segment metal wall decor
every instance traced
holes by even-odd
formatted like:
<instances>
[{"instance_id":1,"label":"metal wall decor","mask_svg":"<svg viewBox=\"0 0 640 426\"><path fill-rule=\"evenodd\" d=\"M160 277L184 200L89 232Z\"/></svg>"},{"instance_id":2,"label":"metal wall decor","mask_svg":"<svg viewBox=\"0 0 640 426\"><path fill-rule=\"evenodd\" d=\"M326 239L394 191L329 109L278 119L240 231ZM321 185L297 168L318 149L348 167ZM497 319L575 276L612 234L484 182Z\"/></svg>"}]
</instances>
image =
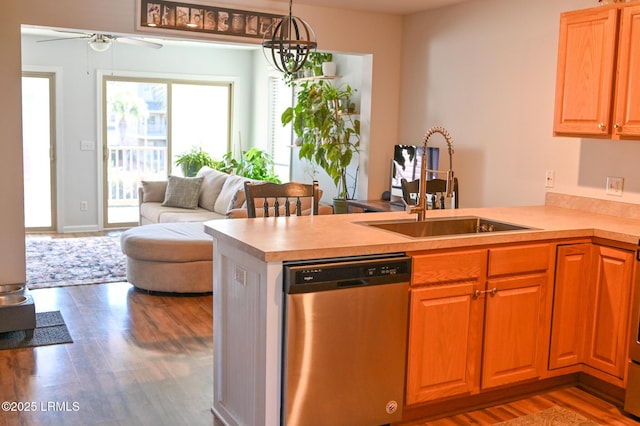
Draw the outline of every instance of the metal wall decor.
<instances>
[{"instance_id":1,"label":"metal wall decor","mask_svg":"<svg viewBox=\"0 0 640 426\"><path fill-rule=\"evenodd\" d=\"M281 20L283 16L259 12L248 11L169 1L153 0L139 0L139 26L144 27L163 28L175 30L244 37L261 39L272 36L273 29Z\"/></svg>"}]
</instances>

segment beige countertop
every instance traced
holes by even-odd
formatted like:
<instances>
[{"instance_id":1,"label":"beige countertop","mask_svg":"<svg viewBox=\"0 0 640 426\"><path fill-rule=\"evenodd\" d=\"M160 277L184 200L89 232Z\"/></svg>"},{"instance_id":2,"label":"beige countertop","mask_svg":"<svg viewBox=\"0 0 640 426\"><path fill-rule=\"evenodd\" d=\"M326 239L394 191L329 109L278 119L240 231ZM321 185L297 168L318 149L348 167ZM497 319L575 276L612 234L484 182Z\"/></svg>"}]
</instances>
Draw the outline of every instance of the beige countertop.
<instances>
[{"instance_id":1,"label":"beige countertop","mask_svg":"<svg viewBox=\"0 0 640 426\"><path fill-rule=\"evenodd\" d=\"M543 206L484 208L427 211L427 217L476 216L536 228L530 230L458 235L442 237L412 238L367 226L365 222L416 218L404 212L386 213L368 213L298 217L216 220L205 222L205 231L218 239L218 243L231 245L265 262L308 259L421 250L467 247L479 245L585 237L597 237L637 245L640 238L640 219L624 217L550 205Z\"/></svg>"}]
</instances>

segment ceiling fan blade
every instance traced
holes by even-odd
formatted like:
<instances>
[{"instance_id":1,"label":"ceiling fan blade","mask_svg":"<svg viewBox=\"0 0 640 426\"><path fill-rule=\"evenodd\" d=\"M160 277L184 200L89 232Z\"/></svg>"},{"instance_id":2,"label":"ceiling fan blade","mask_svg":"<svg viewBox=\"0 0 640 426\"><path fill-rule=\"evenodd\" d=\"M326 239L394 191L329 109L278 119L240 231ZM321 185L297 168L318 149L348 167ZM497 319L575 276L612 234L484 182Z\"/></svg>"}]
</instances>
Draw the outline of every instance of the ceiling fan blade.
<instances>
[{"instance_id":1,"label":"ceiling fan blade","mask_svg":"<svg viewBox=\"0 0 640 426\"><path fill-rule=\"evenodd\" d=\"M37 40L38 43L44 42L59 41L67 40L82 39L89 39L93 37L93 35L82 35L84 36L70 37L65 37L50 39L41 40Z\"/></svg>"},{"instance_id":2,"label":"ceiling fan blade","mask_svg":"<svg viewBox=\"0 0 640 426\"><path fill-rule=\"evenodd\" d=\"M127 44L140 46L158 49L163 47L163 45L158 43L148 41L134 38L122 37L117 37L114 39L118 42Z\"/></svg>"}]
</instances>

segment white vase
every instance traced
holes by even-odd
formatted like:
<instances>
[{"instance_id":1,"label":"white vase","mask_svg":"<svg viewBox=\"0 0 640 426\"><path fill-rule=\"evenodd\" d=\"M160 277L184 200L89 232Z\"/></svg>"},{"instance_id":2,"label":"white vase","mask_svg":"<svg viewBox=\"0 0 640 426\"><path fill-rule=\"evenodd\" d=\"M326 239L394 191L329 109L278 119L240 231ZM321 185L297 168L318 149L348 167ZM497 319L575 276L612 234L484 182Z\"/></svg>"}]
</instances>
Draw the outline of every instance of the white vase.
<instances>
[{"instance_id":1,"label":"white vase","mask_svg":"<svg viewBox=\"0 0 640 426\"><path fill-rule=\"evenodd\" d=\"M322 65L322 72L324 76L332 76L336 75L336 63L334 62L323 62Z\"/></svg>"}]
</instances>

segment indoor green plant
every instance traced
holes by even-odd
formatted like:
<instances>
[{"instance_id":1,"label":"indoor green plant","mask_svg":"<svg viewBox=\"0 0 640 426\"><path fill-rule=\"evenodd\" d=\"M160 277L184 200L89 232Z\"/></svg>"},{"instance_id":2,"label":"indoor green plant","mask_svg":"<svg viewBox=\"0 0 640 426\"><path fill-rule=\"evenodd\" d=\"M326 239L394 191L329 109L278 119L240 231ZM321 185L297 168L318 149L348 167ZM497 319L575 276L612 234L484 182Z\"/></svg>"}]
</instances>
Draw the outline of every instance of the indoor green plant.
<instances>
[{"instance_id":1,"label":"indoor green plant","mask_svg":"<svg viewBox=\"0 0 640 426\"><path fill-rule=\"evenodd\" d=\"M338 190L337 200L344 200L350 198L348 189L347 176L347 168L359 150L360 140L360 121L349 114L342 114L339 108L340 104L351 99L353 92L352 87L339 88L332 85L330 81L322 80L313 82L303 82L298 92L295 105L286 109L281 116L283 125L291 124L300 144L299 158L314 162L324 170L332 179Z\"/></svg>"},{"instance_id":2,"label":"indoor green plant","mask_svg":"<svg viewBox=\"0 0 640 426\"><path fill-rule=\"evenodd\" d=\"M201 148L203 147L193 146L191 150L185 153L177 155L175 163L176 165L181 167L185 177L194 177L200 169L204 166L215 168L216 161L206 152Z\"/></svg>"},{"instance_id":3,"label":"indoor green plant","mask_svg":"<svg viewBox=\"0 0 640 426\"><path fill-rule=\"evenodd\" d=\"M243 152L239 160L234 159L231 152L227 152L220 161L215 161L211 167L217 170L227 173L231 173L252 179L272 182L277 183L282 183L274 171L274 162L271 156L267 153L259 148L254 147Z\"/></svg>"},{"instance_id":4,"label":"indoor green plant","mask_svg":"<svg viewBox=\"0 0 640 426\"><path fill-rule=\"evenodd\" d=\"M322 76L323 74L322 69L322 65L324 62L328 62L332 61L332 53L326 53L314 51L309 53L309 56L306 64L314 71L314 76Z\"/></svg>"}]
</instances>

